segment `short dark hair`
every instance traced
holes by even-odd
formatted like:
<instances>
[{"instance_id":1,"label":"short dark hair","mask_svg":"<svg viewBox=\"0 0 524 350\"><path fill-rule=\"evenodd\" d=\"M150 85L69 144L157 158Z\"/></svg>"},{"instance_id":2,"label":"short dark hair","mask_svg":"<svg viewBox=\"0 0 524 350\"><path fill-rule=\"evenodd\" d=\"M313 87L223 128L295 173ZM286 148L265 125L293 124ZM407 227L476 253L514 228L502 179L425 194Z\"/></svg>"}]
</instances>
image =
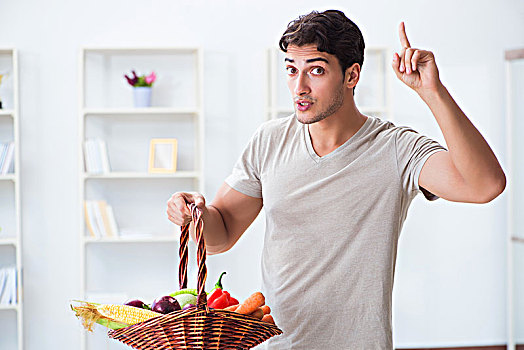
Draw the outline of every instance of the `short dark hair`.
<instances>
[{"instance_id":1,"label":"short dark hair","mask_svg":"<svg viewBox=\"0 0 524 350\"><path fill-rule=\"evenodd\" d=\"M357 62L362 69L364 58L365 43L361 31L355 23L345 16L344 12L337 10L329 10L322 12L312 11L311 13L300 16L289 23L287 28L281 38L279 44L280 49L286 53L289 45L303 46L316 43L318 51L324 52L336 56L341 66L343 75L347 69Z\"/></svg>"}]
</instances>

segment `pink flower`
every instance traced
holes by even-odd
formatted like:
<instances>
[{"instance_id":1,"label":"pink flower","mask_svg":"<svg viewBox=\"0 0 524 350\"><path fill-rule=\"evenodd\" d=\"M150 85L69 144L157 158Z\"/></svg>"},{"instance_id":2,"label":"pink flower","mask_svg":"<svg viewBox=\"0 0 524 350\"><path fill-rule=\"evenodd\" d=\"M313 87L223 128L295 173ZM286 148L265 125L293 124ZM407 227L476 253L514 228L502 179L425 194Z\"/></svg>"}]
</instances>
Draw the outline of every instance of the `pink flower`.
<instances>
[{"instance_id":1,"label":"pink flower","mask_svg":"<svg viewBox=\"0 0 524 350\"><path fill-rule=\"evenodd\" d=\"M151 73L151 74L145 77L145 82L149 85L151 85L156 79L156 75L154 71L152 72Z\"/></svg>"}]
</instances>

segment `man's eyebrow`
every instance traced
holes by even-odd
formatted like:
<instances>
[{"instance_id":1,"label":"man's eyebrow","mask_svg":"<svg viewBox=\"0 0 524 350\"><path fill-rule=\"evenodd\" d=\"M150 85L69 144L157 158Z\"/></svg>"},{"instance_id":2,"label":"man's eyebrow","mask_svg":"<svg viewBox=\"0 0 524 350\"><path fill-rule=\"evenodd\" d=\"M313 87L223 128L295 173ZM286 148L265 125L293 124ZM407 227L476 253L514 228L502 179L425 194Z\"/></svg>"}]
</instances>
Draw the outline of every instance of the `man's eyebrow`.
<instances>
[{"instance_id":1,"label":"man's eyebrow","mask_svg":"<svg viewBox=\"0 0 524 350\"><path fill-rule=\"evenodd\" d=\"M306 60L306 63L310 63L318 61L322 61L327 63L328 65L329 63L330 62L326 59L321 57L316 57L318 58L314 58ZM284 61L292 63L294 63L294 60L286 57L284 60Z\"/></svg>"}]
</instances>

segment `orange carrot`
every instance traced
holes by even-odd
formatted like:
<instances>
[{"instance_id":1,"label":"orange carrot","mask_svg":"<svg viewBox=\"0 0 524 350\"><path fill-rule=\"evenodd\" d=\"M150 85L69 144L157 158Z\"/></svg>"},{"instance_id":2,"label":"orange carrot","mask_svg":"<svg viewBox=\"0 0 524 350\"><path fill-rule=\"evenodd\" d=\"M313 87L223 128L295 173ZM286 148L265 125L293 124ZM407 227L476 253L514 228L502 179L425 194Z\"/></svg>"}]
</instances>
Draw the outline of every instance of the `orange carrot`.
<instances>
[{"instance_id":1,"label":"orange carrot","mask_svg":"<svg viewBox=\"0 0 524 350\"><path fill-rule=\"evenodd\" d=\"M260 320L262 319L264 315L263 311L260 307L258 308L254 311L254 312L249 315L250 316L254 317Z\"/></svg>"},{"instance_id":2,"label":"orange carrot","mask_svg":"<svg viewBox=\"0 0 524 350\"><path fill-rule=\"evenodd\" d=\"M264 305L265 301L265 298L261 292L258 292L254 293L243 302L235 311L241 314L246 314L248 315L252 313L260 307Z\"/></svg>"},{"instance_id":3,"label":"orange carrot","mask_svg":"<svg viewBox=\"0 0 524 350\"><path fill-rule=\"evenodd\" d=\"M269 306L268 305L264 305L260 308L262 309L264 314L270 314L271 310Z\"/></svg>"},{"instance_id":4,"label":"orange carrot","mask_svg":"<svg viewBox=\"0 0 524 350\"><path fill-rule=\"evenodd\" d=\"M239 304L237 304L235 305L229 306L224 309L224 310L228 311L232 311L234 312L239 306Z\"/></svg>"},{"instance_id":5,"label":"orange carrot","mask_svg":"<svg viewBox=\"0 0 524 350\"><path fill-rule=\"evenodd\" d=\"M270 323L275 324L275 322L272 316L273 315L267 314L263 316L262 320L263 322L267 322Z\"/></svg>"}]
</instances>

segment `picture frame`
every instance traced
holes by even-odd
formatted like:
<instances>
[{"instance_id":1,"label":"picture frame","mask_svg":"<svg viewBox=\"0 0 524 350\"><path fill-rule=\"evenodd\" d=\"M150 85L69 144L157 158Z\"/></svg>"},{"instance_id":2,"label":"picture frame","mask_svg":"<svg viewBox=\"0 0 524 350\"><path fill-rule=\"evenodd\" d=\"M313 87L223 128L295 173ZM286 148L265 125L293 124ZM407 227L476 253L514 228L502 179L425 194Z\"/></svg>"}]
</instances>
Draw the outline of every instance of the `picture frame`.
<instances>
[{"instance_id":1,"label":"picture frame","mask_svg":"<svg viewBox=\"0 0 524 350\"><path fill-rule=\"evenodd\" d=\"M148 172L151 173L163 174L170 173L175 173L177 169L177 159L178 143L177 139L152 139L150 143Z\"/></svg>"}]
</instances>

